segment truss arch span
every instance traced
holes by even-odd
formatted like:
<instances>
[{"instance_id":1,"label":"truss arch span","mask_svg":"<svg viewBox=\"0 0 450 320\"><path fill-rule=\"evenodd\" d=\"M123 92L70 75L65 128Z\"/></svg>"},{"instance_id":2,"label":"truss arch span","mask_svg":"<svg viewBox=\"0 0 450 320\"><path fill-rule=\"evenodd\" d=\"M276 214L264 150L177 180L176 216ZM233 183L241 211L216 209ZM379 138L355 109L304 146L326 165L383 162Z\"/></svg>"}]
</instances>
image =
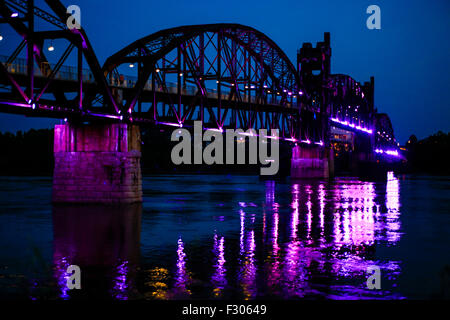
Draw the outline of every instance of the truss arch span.
<instances>
[{"instance_id":1,"label":"truss arch span","mask_svg":"<svg viewBox=\"0 0 450 320\"><path fill-rule=\"evenodd\" d=\"M300 103L298 95L300 81L294 65L276 43L262 33L253 28L237 24L210 24L185 26L162 30L140 39L119 51L107 59L103 67L103 72L113 86L122 84L123 81L127 81L127 87L131 89L122 103L123 111L132 112L140 99L142 92L155 86L160 90L168 92L188 93L207 99L212 94L216 96L219 105L225 105L231 101L286 107L298 107ZM120 79L121 68L135 68L135 78Z\"/></svg>"}]
</instances>

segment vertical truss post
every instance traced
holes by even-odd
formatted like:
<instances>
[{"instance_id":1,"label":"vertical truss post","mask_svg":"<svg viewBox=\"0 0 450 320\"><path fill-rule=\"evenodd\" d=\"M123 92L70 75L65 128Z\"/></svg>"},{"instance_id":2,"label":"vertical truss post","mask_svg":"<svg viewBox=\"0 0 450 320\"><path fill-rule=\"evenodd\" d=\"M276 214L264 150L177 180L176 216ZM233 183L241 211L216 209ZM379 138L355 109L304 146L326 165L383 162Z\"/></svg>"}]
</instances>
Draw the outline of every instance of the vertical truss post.
<instances>
[{"instance_id":1,"label":"vertical truss post","mask_svg":"<svg viewBox=\"0 0 450 320\"><path fill-rule=\"evenodd\" d=\"M80 42L78 48L77 53L78 63L77 67L78 79L78 95L79 97L78 106L81 111L83 107L82 103L83 99L83 83L82 64L82 45Z\"/></svg>"},{"instance_id":2,"label":"vertical truss post","mask_svg":"<svg viewBox=\"0 0 450 320\"><path fill-rule=\"evenodd\" d=\"M218 104L218 112L217 119L218 123L217 124L218 126L222 126L221 117L221 102L222 104L221 97L221 84L222 86L221 79L221 50L222 32L218 30L217 39L217 84Z\"/></svg>"},{"instance_id":3,"label":"vertical truss post","mask_svg":"<svg viewBox=\"0 0 450 320\"><path fill-rule=\"evenodd\" d=\"M182 122L181 105L181 59L181 46L183 45L179 45L177 49L177 90L178 110L178 121Z\"/></svg>"},{"instance_id":4,"label":"vertical truss post","mask_svg":"<svg viewBox=\"0 0 450 320\"><path fill-rule=\"evenodd\" d=\"M199 80L202 89L203 91L204 85L204 56L204 34L202 31L199 36L199 54L200 74ZM202 126L203 126L204 118L204 108L203 103L204 103L203 99L205 94L207 97L207 93L206 91L201 95L200 104L200 121L202 122Z\"/></svg>"},{"instance_id":5,"label":"vertical truss post","mask_svg":"<svg viewBox=\"0 0 450 320\"><path fill-rule=\"evenodd\" d=\"M189 71L187 68L186 58L185 55L188 55L186 48L186 46L184 46L183 57L183 61L182 74L183 72L182 84L183 90L186 90L186 86L187 78ZM196 70L192 70L193 73ZM194 63L194 67L195 69L195 65ZM194 74L191 75L194 76Z\"/></svg>"},{"instance_id":6,"label":"vertical truss post","mask_svg":"<svg viewBox=\"0 0 450 320\"><path fill-rule=\"evenodd\" d=\"M248 100L248 87L249 83L248 78L248 71L247 67L248 63L247 54L247 50L244 50L244 67L243 65L244 71L244 95L246 99L244 100Z\"/></svg>"},{"instance_id":7,"label":"vertical truss post","mask_svg":"<svg viewBox=\"0 0 450 320\"><path fill-rule=\"evenodd\" d=\"M234 105L236 107L238 99L238 91L237 70L237 53L236 40L235 42L234 39L231 41L232 47L231 49L232 53L232 61L231 65L232 75L232 82L234 86L233 87L232 94L235 98ZM237 127L237 110L233 108L231 118L234 123L234 128L236 131Z\"/></svg>"},{"instance_id":8,"label":"vertical truss post","mask_svg":"<svg viewBox=\"0 0 450 320\"><path fill-rule=\"evenodd\" d=\"M274 84L272 80L271 87L271 103L273 103L276 98L276 94ZM271 49L271 68L273 71L274 67L274 51L275 50Z\"/></svg>"},{"instance_id":9,"label":"vertical truss post","mask_svg":"<svg viewBox=\"0 0 450 320\"><path fill-rule=\"evenodd\" d=\"M142 54L142 50L139 46L138 51L138 84L142 79L142 58L141 60ZM138 114L139 118L141 116L142 108L142 102L141 95L139 95L138 100ZM145 87L145 86L146 82L144 85L144 89Z\"/></svg>"},{"instance_id":10,"label":"vertical truss post","mask_svg":"<svg viewBox=\"0 0 450 320\"><path fill-rule=\"evenodd\" d=\"M258 103L263 103L263 95L264 77L264 69L263 65L264 61L263 62L263 57L262 53L264 49L263 47L263 43L261 41L260 46L260 54L261 52L260 61L260 66L259 70L260 76L258 83L259 83L259 89L258 87L259 96Z\"/></svg>"},{"instance_id":11,"label":"vertical truss post","mask_svg":"<svg viewBox=\"0 0 450 320\"><path fill-rule=\"evenodd\" d=\"M29 82L28 83L29 86L28 91L28 95L29 99L32 99L34 95L34 0L27 0L27 18L28 22L27 39L27 73Z\"/></svg>"},{"instance_id":12,"label":"vertical truss post","mask_svg":"<svg viewBox=\"0 0 450 320\"><path fill-rule=\"evenodd\" d=\"M159 80L159 86L160 84L163 89L166 82L166 73L165 71L163 72L159 72L160 77ZM166 64L166 56L165 54L162 58L162 70L165 70ZM164 100L162 110L162 116L165 117L166 115L166 103ZM175 107L172 109L169 107L168 115L170 112L170 111L174 112L174 110L173 110Z\"/></svg>"},{"instance_id":13,"label":"vertical truss post","mask_svg":"<svg viewBox=\"0 0 450 320\"><path fill-rule=\"evenodd\" d=\"M153 100L152 106L153 108L153 120L156 121L157 119L157 109L156 92L156 74L155 69L153 69L152 74L152 82Z\"/></svg>"}]
</instances>

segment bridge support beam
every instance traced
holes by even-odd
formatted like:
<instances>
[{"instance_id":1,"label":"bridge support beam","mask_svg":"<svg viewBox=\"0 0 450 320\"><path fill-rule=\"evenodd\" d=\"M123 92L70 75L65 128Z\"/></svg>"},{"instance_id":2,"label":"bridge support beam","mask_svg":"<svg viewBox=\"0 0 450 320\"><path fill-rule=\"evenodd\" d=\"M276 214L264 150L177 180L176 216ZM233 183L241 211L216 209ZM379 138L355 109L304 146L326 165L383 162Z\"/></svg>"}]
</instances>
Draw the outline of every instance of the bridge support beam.
<instances>
[{"instance_id":1,"label":"bridge support beam","mask_svg":"<svg viewBox=\"0 0 450 320\"><path fill-rule=\"evenodd\" d=\"M58 203L129 203L142 202L142 181L140 164L141 150L140 132L138 126L125 124L91 124L83 125L65 124L55 126L54 135L54 151L55 163L53 181L53 202Z\"/></svg>"},{"instance_id":2,"label":"bridge support beam","mask_svg":"<svg viewBox=\"0 0 450 320\"><path fill-rule=\"evenodd\" d=\"M291 178L296 179L324 178L334 177L334 167L333 154L330 149L317 146L295 146L292 151L291 166Z\"/></svg>"}]
</instances>

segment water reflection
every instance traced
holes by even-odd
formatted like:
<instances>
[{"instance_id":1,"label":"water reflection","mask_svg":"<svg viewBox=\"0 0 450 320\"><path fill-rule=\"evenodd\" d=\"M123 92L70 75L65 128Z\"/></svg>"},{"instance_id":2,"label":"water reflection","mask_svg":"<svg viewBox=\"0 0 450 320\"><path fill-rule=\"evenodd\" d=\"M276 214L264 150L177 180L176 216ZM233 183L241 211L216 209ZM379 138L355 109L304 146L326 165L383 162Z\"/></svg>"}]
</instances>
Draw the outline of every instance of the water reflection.
<instances>
[{"instance_id":1,"label":"water reflection","mask_svg":"<svg viewBox=\"0 0 450 320\"><path fill-rule=\"evenodd\" d=\"M280 265L281 263L279 255L280 248L279 243L279 209L279 204L274 202L275 198L275 181L268 181L266 184L266 196L265 211L268 215L272 217L272 226L268 241L271 245L271 249L268 250L268 255L265 262L268 275L268 289L271 294L278 294L278 284L280 280Z\"/></svg>"},{"instance_id":2,"label":"water reflection","mask_svg":"<svg viewBox=\"0 0 450 320\"><path fill-rule=\"evenodd\" d=\"M123 299L128 299L135 290L135 282L136 270L139 260L139 251L141 215L142 207L138 205L128 205L126 206L54 206L53 211L54 243L53 261L54 265L54 274L60 290L60 298L66 299L80 295L84 298L97 297ZM66 269L70 265L78 265L81 269L82 290L68 290Z\"/></svg>"},{"instance_id":3,"label":"water reflection","mask_svg":"<svg viewBox=\"0 0 450 320\"><path fill-rule=\"evenodd\" d=\"M176 269L174 289L175 289L173 293L174 297L182 297L184 298L190 295L191 293L188 287L190 280L189 274L186 267L186 255L184 251L184 243L180 237L177 244L177 256Z\"/></svg>"},{"instance_id":4,"label":"water reflection","mask_svg":"<svg viewBox=\"0 0 450 320\"><path fill-rule=\"evenodd\" d=\"M335 245L349 245L353 246L372 245L374 241L374 214L373 210L375 195L373 183L369 182L361 183L350 181L345 184L340 185L337 189L335 195L337 201L334 202L335 214Z\"/></svg>"},{"instance_id":5,"label":"water reflection","mask_svg":"<svg viewBox=\"0 0 450 320\"><path fill-rule=\"evenodd\" d=\"M69 264L78 264L85 272L83 280L88 288L104 288L107 295L117 299L139 297L150 299L241 298L245 299L266 298L320 298L343 299L366 298L402 298L392 292L401 271L401 261L383 258L376 250L382 246L395 246L401 238L400 187L396 177L390 173L386 183L365 182L353 179L343 179L330 182L307 181L290 184L272 181L258 182L249 193L244 193L241 184L232 184L218 196L202 195L209 200L193 199L191 206L170 208L144 213L143 219L148 222L142 231L145 238L141 255L145 258L140 263L140 273L135 270L139 262L139 243L141 206L110 210L66 207L54 209L55 248L54 253L55 274L61 289L61 298L70 298L74 294L65 289L65 270ZM375 264L382 269L382 291L373 291L366 288L367 268ZM169 197L178 197L180 192L170 192ZM223 205L224 197L230 202ZM166 203L173 203L171 198Z\"/></svg>"},{"instance_id":6,"label":"water reflection","mask_svg":"<svg viewBox=\"0 0 450 320\"><path fill-rule=\"evenodd\" d=\"M386 207L387 211L386 222L386 237L388 242L393 243L398 242L400 237L400 233L399 231L401 227L399 217L400 213L399 188L399 183L398 179L394 176L392 172L388 172L388 178L386 188Z\"/></svg>"},{"instance_id":7,"label":"water reflection","mask_svg":"<svg viewBox=\"0 0 450 320\"><path fill-rule=\"evenodd\" d=\"M215 257L214 262L213 269L214 267L214 272L211 278L211 282L214 287L214 297L219 298L222 296L224 290L227 285L226 274L226 269L225 264L226 262L224 254L225 254L225 240L223 236L219 238L217 234L214 234L214 243L213 252Z\"/></svg>"},{"instance_id":8,"label":"water reflection","mask_svg":"<svg viewBox=\"0 0 450 320\"><path fill-rule=\"evenodd\" d=\"M386 279L390 281L389 287L396 287L395 280L400 272L399 261L381 261L376 259L376 245L378 240L394 245L400 240L399 199L398 181L390 172L386 186L386 210L380 210L382 203L376 203L377 194L374 183L354 180L345 180L330 184L309 182L291 184L291 199L289 208L283 208L277 201L276 185L274 181L266 182L265 205L263 211L263 238L267 227L267 217L273 222L269 239L270 246L265 262L265 270L263 275L267 280L267 293L258 293L267 296L301 297L321 295L330 298L344 298L348 299L366 297L372 298L383 297L398 297L391 294L388 289L381 292L374 292L365 288L366 273L369 266L376 265L382 269ZM259 265L255 263L254 252L265 248L255 248L254 234L256 230L246 231L246 216L244 211L240 210L240 230L241 242L240 259L245 262L240 280L245 298L256 297L261 286L254 286L254 281ZM286 229L280 231L280 220L289 217L289 230L287 234L282 234ZM243 236L247 235L250 250L242 250Z\"/></svg>"}]
</instances>

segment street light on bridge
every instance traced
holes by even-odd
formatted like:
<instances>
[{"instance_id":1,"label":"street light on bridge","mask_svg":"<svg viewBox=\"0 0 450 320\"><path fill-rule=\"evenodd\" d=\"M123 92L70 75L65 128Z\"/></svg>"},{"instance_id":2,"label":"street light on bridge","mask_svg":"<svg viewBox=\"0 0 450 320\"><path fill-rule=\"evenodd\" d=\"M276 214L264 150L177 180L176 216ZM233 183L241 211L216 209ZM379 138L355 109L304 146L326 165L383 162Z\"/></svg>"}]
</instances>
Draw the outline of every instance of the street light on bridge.
<instances>
[{"instance_id":1,"label":"street light on bridge","mask_svg":"<svg viewBox=\"0 0 450 320\"><path fill-rule=\"evenodd\" d=\"M48 46L48 51L52 52L53 50L54 52L54 48L55 49L53 45L53 41L51 41L51 43L49 47Z\"/></svg>"}]
</instances>

